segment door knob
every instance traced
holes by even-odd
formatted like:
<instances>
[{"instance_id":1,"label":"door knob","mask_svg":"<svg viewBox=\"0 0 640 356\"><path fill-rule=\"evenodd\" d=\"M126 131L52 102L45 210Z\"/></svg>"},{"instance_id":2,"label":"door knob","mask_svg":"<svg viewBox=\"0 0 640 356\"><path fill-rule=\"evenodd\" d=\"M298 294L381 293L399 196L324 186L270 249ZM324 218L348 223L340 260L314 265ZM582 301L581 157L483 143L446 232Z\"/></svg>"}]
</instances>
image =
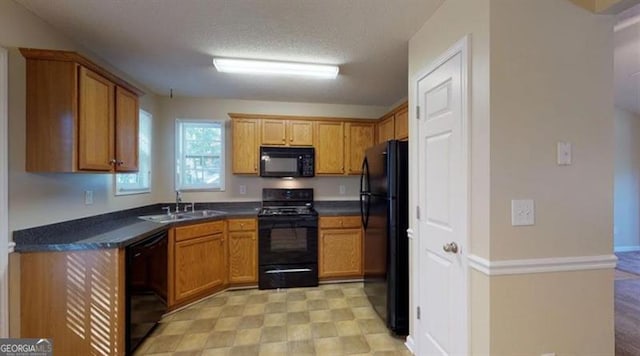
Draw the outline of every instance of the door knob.
<instances>
[{"instance_id":1,"label":"door knob","mask_svg":"<svg viewBox=\"0 0 640 356\"><path fill-rule=\"evenodd\" d=\"M443 245L443 250L446 252L455 254L458 253L458 247L456 243L455 242L451 242Z\"/></svg>"}]
</instances>

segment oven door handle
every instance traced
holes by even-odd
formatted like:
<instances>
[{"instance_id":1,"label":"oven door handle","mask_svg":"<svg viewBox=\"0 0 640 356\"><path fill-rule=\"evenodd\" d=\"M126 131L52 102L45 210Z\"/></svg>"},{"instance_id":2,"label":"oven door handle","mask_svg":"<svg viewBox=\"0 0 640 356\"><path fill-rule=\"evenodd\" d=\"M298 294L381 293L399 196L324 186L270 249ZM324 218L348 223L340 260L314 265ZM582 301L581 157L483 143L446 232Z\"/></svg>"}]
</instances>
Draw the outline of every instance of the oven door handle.
<instances>
[{"instance_id":1,"label":"oven door handle","mask_svg":"<svg viewBox=\"0 0 640 356\"><path fill-rule=\"evenodd\" d=\"M276 228L317 228L317 221L306 220L290 221L279 221L259 220L260 228L267 228L271 229Z\"/></svg>"},{"instance_id":2,"label":"oven door handle","mask_svg":"<svg viewBox=\"0 0 640 356\"><path fill-rule=\"evenodd\" d=\"M282 269L272 270L266 271L266 274L287 273L308 272L309 272L313 271L312 270L308 268L300 268L296 269Z\"/></svg>"}]
</instances>

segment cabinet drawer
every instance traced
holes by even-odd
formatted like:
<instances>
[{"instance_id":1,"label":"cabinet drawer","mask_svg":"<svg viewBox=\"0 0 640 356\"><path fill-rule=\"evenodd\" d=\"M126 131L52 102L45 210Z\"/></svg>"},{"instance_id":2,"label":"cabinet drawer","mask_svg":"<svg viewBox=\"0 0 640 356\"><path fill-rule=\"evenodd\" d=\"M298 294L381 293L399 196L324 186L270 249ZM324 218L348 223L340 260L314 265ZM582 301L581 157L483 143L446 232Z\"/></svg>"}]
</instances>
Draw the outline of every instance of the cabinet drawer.
<instances>
[{"instance_id":1,"label":"cabinet drawer","mask_svg":"<svg viewBox=\"0 0 640 356\"><path fill-rule=\"evenodd\" d=\"M256 220L254 219L231 219L233 220L228 220L228 230L231 231L254 231L256 228Z\"/></svg>"},{"instance_id":2,"label":"cabinet drawer","mask_svg":"<svg viewBox=\"0 0 640 356\"><path fill-rule=\"evenodd\" d=\"M175 228L175 237L176 241L181 241L187 239L203 236L210 235L219 232L224 232L224 221L215 221L211 222L198 224L180 227Z\"/></svg>"},{"instance_id":3,"label":"cabinet drawer","mask_svg":"<svg viewBox=\"0 0 640 356\"><path fill-rule=\"evenodd\" d=\"M321 217L319 222L320 228L359 228L361 225L361 216L338 216L336 217Z\"/></svg>"}]
</instances>

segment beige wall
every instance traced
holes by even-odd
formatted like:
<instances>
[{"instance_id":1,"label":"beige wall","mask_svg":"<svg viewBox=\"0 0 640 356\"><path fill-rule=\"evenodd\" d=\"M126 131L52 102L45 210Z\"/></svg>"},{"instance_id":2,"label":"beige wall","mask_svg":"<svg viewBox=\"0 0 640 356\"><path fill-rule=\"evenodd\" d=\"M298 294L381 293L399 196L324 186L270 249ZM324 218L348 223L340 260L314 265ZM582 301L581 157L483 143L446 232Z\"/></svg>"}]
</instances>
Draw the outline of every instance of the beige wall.
<instances>
[{"instance_id":1,"label":"beige wall","mask_svg":"<svg viewBox=\"0 0 640 356\"><path fill-rule=\"evenodd\" d=\"M615 156L614 211L614 245L616 249L640 249L640 116L621 109L615 108Z\"/></svg>"},{"instance_id":2,"label":"beige wall","mask_svg":"<svg viewBox=\"0 0 640 356\"><path fill-rule=\"evenodd\" d=\"M152 194L116 197L113 194L113 176L106 174L35 174L25 172L25 132L26 82L25 78L26 62L18 51L17 47L24 47L77 50L85 54L92 55L73 43L40 19L12 1L0 1L0 45L9 48L9 216L9 227L10 231L113 211L147 204L155 201L156 197ZM141 99L141 107L156 116L157 112L154 95L148 94ZM84 205L84 190L94 190L94 204L89 206Z\"/></svg>"},{"instance_id":3,"label":"beige wall","mask_svg":"<svg viewBox=\"0 0 640 356\"><path fill-rule=\"evenodd\" d=\"M589 13L564 0L527 1L491 0L491 7L491 237L490 256L492 261L575 256L609 255L612 251L613 171L614 140L613 101L613 17ZM528 274L491 277L490 297L491 353L497 355L557 353L562 354L614 354L613 311L613 274L611 270L590 271ZM535 203L535 226L513 227L510 220L511 199L533 199ZM559 167L556 162L556 145L558 141L571 142L573 149L573 165Z\"/></svg>"},{"instance_id":4,"label":"beige wall","mask_svg":"<svg viewBox=\"0 0 640 356\"><path fill-rule=\"evenodd\" d=\"M9 231L26 228L159 202L168 202L174 199L173 165L174 149L174 118L201 118L228 119L227 112L235 112L376 118L388 111L389 107L378 107L346 105L267 102L253 101L179 98L160 98L150 93L141 98L141 107L154 116L152 193L126 196L113 196L113 174L37 174L25 172L25 74L26 62L16 48L25 47L78 50L87 55L91 55L22 7L11 1L1 1L0 6L0 45L10 49L9 78L9 148L10 152L9 167ZM261 187L292 187L301 186L315 188L318 199L357 199L359 184L358 177L326 177L290 182L279 180L232 176L229 171L226 178L226 191L211 193L184 193L185 201L197 201L260 200ZM92 190L94 194L94 205L84 205L84 190ZM247 195L239 195L239 184L247 185ZM346 195L339 195L338 185L345 185ZM230 155L226 161L230 167ZM228 138L227 147L232 142Z\"/></svg>"},{"instance_id":5,"label":"beige wall","mask_svg":"<svg viewBox=\"0 0 640 356\"><path fill-rule=\"evenodd\" d=\"M491 7L491 260L565 256L596 255L610 253L612 248L613 127L613 17L588 13L564 0L526 1L494 0ZM536 224L529 227L512 227L510 219L510 200L527 198L535 200ZM573 165L559 167L556 162L556 145L557 141L569 141L573 147Z\"/></svg>"},{"instance_id":6,"label":"beige wall","mask_svg":"<svg viewBox=\"0 0 640 356\"><path fill-rule=\"evenodd\" d=\"M491 278L491 354L497 356L526 355L541 355L547 353L554 353L558 356L579 355L614 355L613 294L613 270L596 270L555 273L545 273L525 275L495 276Z\"/></svg>"},{"instance_id":7,"label":"beige wall","mask_svg":"<svg viewBox=\"0 0 640 356\"><path fill-rule=\"evenodd\" d=\"M225 191L217 192L183 192L183 201L261 201L261 188L276 187L297 187L314 188L316 200L354 200L358 198L359 184L359 176L335 177L318 177L289 181L278 179L231 175L231 135L229 118L227 114L231 112L242 113L346 117L359 118L378 118L388 111L388 107L302 103L237 100L205 98L173 98L163 97L160 101L160 117L157 124L160 132L155 141L159 145L157 155L163 159L154 167L156 182L154 188L159 190L161 201L169 202L175 199L175 174L173 161L175 156L175 122L176 118L191 119L227 119L225 145L227 149L226 162ZM247 194L239 195L239 185L246 185ZM345 185L346 195L339 195L339 185Z\"/></svg>"},{"instance_id":8,"label":"beige wall","mask_svg":"<svg viewBox=\"0 0 640 356\"><path fill-rule=\"evenodd\" d=\"M504 260L611 254L612 249L613 151L613 89L612 84L613 20L612 16L597 16L565 0L526 1L498 0L477 1L447 0L410 41L409 76L409 108L415 107L413 86L416 76L465 34L471 35L471 173L471 193L470 246L467 252L492 261ZM488 355L538 355L543 353L572 354L613 354L613 283L611 270L488 276L476 271L470 272L470 347L473 354ZM534 226L516 228L511 226L510 213L511 199L535 199L537 220ZM573 144L573 166L560 167L555 163L557 141L567 141ZM417 157L415 141L410 135L412 157ZM417 186L416 174L411 172L412 186ZM411 134L418 125L412 121Z\"/></svg>"}]
</instances>

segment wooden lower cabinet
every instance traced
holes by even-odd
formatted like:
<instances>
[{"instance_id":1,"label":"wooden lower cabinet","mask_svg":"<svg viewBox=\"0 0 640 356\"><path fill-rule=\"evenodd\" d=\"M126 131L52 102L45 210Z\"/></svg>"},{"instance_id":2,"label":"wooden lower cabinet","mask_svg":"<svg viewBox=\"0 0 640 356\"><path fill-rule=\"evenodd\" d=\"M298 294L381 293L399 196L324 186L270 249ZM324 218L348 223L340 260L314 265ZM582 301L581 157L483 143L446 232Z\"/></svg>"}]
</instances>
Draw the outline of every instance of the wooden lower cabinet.
<instances>
[{"instance_id":1,"label":"wooden lower cabinet","mask_svg":"<svg viewBox=\"0 0 640 356\"><path fill-rule=\"evenodd\" d=\"M125 253L123 249L102 249L98 250L20 253L20 338L53 338L54 355L125 355L125 349Z\"/></svg>"},{"instance_id":2,"label":"wooden lower cabinet","mask_svg":"<svg viewBox=\"0 0 640 356\"><path fill-rule=\"evenodd\" d=\"M258 258L257 231L256 229L257 225L255 219L236 219L228 221L229 259L229 267L228 271L230 284L256 284L258 281L258 269L257 262Z\"/></svg>"},{"instance_id":3,"label":"wooden lower cabinet","mask_svg":"<svg viewBox=\"0 0 640 356\"><path fill-rule=\"evenodd\" d=\"M319 274L319 279L360 278L363 276L362 261L362 230L360 224L360 217L356 216L349 216L347 217L320 217L320 225L318 246L319 258L318 262Z\"/></svg>"},{"instance_id":4,"label":"wooden lower cabinet","mask_svg":"<svg viewBox=\"0 0 640 356\"><path fill-rule=\"evenodd\" d=\"M171 229L169 236L169 259L168 263L169 297L168 303L170 309L183 305L218 290L226 287L227 283L225 221L216 221L216 222L197 224Z\"/></svg>"}]
</instances>

